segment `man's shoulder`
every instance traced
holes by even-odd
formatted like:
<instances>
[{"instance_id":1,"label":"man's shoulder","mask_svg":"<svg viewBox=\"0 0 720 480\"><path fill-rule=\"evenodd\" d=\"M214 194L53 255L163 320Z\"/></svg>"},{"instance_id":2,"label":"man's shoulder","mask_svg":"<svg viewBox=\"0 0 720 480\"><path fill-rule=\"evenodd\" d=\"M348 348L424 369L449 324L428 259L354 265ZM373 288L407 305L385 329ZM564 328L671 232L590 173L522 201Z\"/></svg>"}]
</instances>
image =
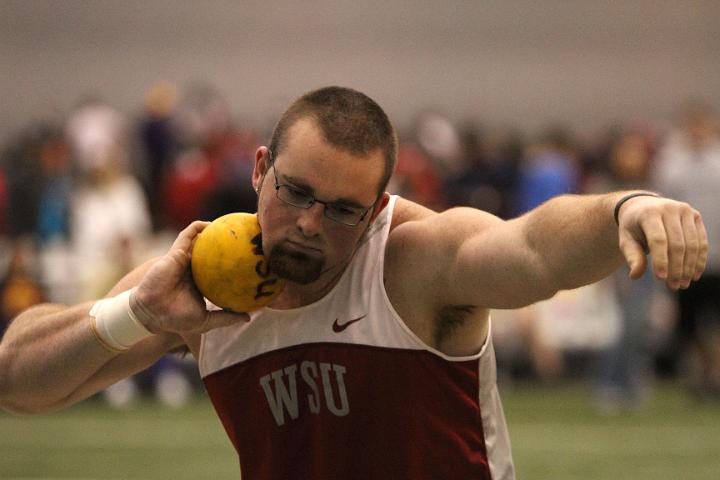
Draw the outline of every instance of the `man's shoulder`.
<instances>
[{"instance_id":1,"label":"man's shoulder","mask_svg":"<svg viewBox=\"0 0 720 480\"><path fill-rule=\"evenodd\" d=\"M394 207L391 226L391 231L395 229L396 227L408 222L426 219L438 213L419 204L401 197L398 197Z\"/></svg>"}]
</instances>

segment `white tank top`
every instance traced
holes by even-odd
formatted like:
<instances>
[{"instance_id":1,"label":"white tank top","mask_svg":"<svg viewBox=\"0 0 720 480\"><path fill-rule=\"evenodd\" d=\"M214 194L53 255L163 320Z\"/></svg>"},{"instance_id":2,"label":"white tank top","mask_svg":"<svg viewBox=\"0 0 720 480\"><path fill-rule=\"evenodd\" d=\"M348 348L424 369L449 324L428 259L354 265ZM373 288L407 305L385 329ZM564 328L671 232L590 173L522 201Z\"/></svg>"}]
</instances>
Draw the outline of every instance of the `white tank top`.
<instances>
[{"instance_id":1,"label":"white tank top","mask_svg":"<svg viewBox=\"0 0 720 480\"><path fill-rule=\"evenodd\" d=\"M199 364L200 372L214 406L239 455L243 480L303 478L314 479L378 479L514 479L514 471L506 425L496 384L496 364L490 333L479 354L465 357L450 357L426 345L409 329L391 305L383 284L384 253L397 196L391 198L389 205L379 215L346 271L330 293L313 304L290 310L262 309L251 314L251 322L211 330L202 336Z\"/></svg>"}]
</instances>

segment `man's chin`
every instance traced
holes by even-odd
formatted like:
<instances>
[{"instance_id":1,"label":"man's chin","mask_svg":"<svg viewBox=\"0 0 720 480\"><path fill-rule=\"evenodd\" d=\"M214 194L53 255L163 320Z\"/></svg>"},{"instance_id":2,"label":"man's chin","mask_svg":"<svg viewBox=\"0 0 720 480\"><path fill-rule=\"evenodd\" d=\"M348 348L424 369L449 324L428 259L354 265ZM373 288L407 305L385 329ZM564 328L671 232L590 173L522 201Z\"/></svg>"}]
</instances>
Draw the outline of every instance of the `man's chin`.
<instances>
[{"instance_id":1,"label":"man's chin","mask_svg":"<svg viewBox=\"0 0 720 480\"><path fill-rule=\"evenodd\" d=\"M270 270L279 277L289 282L305 285L316 281L320 276L323 270L324 264L324 258L315 258L305 253L284 248L281 246L276 246L271 251L268 259Z\"/></svg>"}]
</instances>

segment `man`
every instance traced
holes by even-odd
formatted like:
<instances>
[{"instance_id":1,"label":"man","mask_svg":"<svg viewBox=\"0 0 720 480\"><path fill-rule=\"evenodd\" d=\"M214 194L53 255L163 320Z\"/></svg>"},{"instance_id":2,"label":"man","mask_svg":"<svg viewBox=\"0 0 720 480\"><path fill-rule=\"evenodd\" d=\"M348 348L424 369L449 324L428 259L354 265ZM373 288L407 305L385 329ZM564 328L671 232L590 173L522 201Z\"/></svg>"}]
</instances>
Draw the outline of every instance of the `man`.
<instances>
[{"instance_id":1,"label":"man","mask_svg":"<svg viewBox=\"0 0 720 480\"><path fill-rule=\"evenodd\" d=\"M375 102L355 90L332 87L308 93L291 106L277 125L270 146L258 148L252 182L258 194L258 216L263 232L262 245L273 271L287 280L285 290L267 307L249 315L207 310L189 275L189 257L193 240L208 223L196 222L181 232L168 254L131 272L101 302L73 306L41 305L22 314L13 322L0 348L0 399L6 409L24 414L60 409L148 366L167 351L186 345L198 360L201 374L220 419L239 453L243 479L332 478L449 478L514 479L509 442L496 385L489 308L516 308L552 296L557 290L591 283L615 271L625 259L635 279L646 269L645 248L651 253L655 274L672 288L685 288L702 273L708 245L700 215L688 205L642 193L559 197L520 218L506 222L480 211L460 208L438 214L384 192L395 161L396 136L385 114Z\"/></svg>"}]
</instances>

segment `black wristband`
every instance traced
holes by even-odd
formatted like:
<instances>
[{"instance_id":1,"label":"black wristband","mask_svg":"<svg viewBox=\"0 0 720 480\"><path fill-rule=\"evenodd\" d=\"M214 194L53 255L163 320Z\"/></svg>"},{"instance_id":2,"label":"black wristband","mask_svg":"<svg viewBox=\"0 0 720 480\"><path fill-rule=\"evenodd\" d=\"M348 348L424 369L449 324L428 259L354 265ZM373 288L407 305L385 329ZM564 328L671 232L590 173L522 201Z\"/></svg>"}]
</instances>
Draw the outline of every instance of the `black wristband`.
<instances>
[{"instance_id":1,"label":"black wristband","mask_svg":"<svg viewBox=\"0 0 720 480\"><path fill-rule=\"evenodd\" d=\"M631 199L637 197L642 196L661 197L658 194L650 192L636 192L627 195L621 198L616 204L614 210L614 219L616 224L619 225L619 213L620 209L625 202Z\"/></svg>"}]
</instances>

